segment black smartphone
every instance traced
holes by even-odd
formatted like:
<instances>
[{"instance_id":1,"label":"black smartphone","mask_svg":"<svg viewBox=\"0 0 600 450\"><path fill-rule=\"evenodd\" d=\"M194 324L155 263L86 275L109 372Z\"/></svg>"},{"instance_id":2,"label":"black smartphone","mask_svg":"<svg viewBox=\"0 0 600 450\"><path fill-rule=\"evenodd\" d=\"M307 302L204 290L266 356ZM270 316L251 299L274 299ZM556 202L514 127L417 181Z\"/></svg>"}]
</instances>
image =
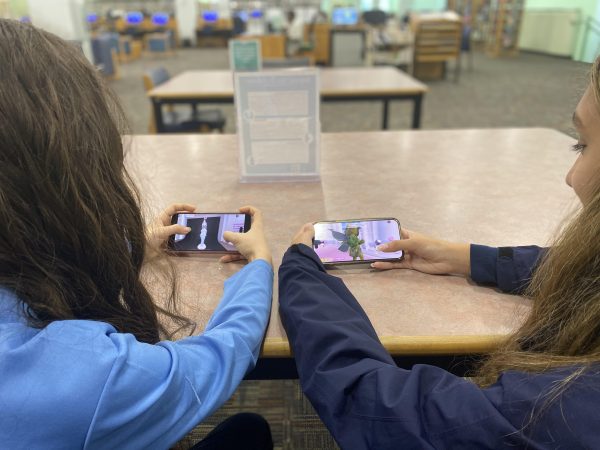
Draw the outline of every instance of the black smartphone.
<instances>
[{"instance_id":1,"label":"black smartphone","mask_svg":"<svg viewBox=\"0 0 600 450\"><path fill-rule=\"evenodd\" d=\"M315 251L324 265L333 265L359 263L368 263L378 261L397 261L403 258L403 251L389 253L376 250L376 247L382 244L401 239L400 224L396 218L368 218L366 219L356 219L314 222L315 235L313 245Z\"/></svg>"},{"instance_id":2,"label":"black smartphone","mask_svg":"<svg viewBox=\"0 0 600 450\"><path fill-rule=\"evenodd\" d=\"M191 231L187 235L179 234L170 236L168 243L168 248L173 252L190 254L209 253L237 253L235 246L224 239L223 235L225 231L237 232L241 233L246 232L251 228L251 215L240 213L177 213L172 216L171 224L179 224L183 226L190 227Z\"/></svg>"}]
</instances>

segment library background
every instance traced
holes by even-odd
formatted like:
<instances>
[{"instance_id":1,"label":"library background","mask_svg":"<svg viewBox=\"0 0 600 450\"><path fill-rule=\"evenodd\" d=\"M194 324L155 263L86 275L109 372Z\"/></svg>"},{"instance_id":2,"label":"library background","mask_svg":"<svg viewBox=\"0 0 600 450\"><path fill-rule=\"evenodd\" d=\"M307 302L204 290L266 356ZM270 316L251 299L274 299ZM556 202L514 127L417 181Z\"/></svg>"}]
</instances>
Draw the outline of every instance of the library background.
<instances>
[{"instance_id":1,"label":"library background","mask_svg":"<svg viewBox=\"0 0 600 450\"><path fill-rule=\"evenodd\" d=\"M113 88L122 98L134 133L156 132L156 121L147 92L169 79L189 70L230 70L227 42L233 39L255 39L260 40L263 68L288 66L339 67L394 67L427 84L429 89L423 99L420 127L426 129L502 126L548 126L569 133L569 121L560 116L563 106L572 107L582 88L585 70L580 63L591 63L600 48L600 0L427 0L229 1L157 0L137 1L77 0L0 0L0 16L27 21L81 44L84 53L111 81ZM322 132L380 129L379 104L374 101L322 106ZM235 112L231 104L212 105L204 98L207 110L215 113L198 130L234 133L236 129ZM388 128L408 128L413 123L408 102L391 102ZM546 102L530 104L527 112L516 102L533 96Z\"/></svg>"}]
</instances>

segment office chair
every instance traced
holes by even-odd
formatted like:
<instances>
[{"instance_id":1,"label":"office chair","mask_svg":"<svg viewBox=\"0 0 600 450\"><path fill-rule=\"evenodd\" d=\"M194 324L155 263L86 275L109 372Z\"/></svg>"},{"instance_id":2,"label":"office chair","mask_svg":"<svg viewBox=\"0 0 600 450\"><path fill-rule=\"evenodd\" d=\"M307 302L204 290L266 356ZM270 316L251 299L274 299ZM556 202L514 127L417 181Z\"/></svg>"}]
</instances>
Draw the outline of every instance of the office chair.
<instances>
[{"instance_id":1,"label":"office chair","mask_svg":"<svg viewBox=\"0 0 600 450\"><path fill-rule=\"evenodd\" d=\"M117 56L118 40L115 41L113 37L109 34L103 34L91 40L94 63L102 72L105 75L113 79L119 79L119 66Z\"/></svg>"},{"instance_id":2,"label":"office chair","mask_svg":"<svg viewBox=\"0 0 600 450\"><path fill-rule=\"evenodd\" d=\"M375 27L382 26L386 24L387 20L387 15L384 11L378 10L371 10L369 11L365 11L362 15L363 22Z\"/></svg>"},{"instance_id":3,"label":"office chair","mask_svg":"<svg viewBox=\"0 0 600 450\"><path fill-rule=\"evenodd\" d=\"M225 118L221 111L216 109L212 110L197 110L196 105L192 105L191 113L187 115L175 110L171 107L165 112L163 112L163 120L167 133L178 133L207 132L217 130L223 134L225 123ZM163 67L158 67L153 69L148 70L143 76L144 85L146 92L167 81L171 78L169 72ZM156 133L153 111L150 119L149 132Z\"/></svg>"},{"instance_id":4,"label":"office chair","mask_svg":"<svg viewBox=\"0 0 600 450\"><path fill-rule=\"evenodd\" d=\"M246 32L246 23L240 17L236 15L233 19L233 35L236 36L242 34Z\"/></svg>"}]
</instances>

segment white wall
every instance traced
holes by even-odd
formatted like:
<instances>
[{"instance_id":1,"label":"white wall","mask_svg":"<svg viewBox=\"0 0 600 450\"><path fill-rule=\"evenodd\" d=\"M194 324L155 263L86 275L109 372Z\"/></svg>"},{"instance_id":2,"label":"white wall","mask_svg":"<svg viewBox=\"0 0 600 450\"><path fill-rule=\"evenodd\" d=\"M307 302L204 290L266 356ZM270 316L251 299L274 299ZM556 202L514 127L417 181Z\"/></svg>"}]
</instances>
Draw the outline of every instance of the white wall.
<instances>
[{"instance_id":1,"label":"white wall","mask_svg":"<svg viewBox=\"0 0 600 450\"><path fill-rule=\"evenodd\" d=\"M81 42L85 55L92 62L92 57L90 39L87 27L84 5L84 0L28 0L29 13L32 23L36 26L52 33L66 40L77 41Z\"/></svg>"},{"instance_id":2,"label":"white wall","mask_svg":"<svg viewBox=\"0 0 600 450\"><path fill-rule=\"evenodd\" d=\"M189 40L194 47L196 44L196 31L198 16L198 5L196 0L175 0L175 15L177 22L178 34L180 40Z\"/></svg>"},{"instance_id":3,"label":"white wall","mask_svg":"<svg viewBox=\"0 0 600 450\"><path fill-rule=\"evenodd\" d=\"M526 9L523 14L522 23L519 38L519 48L525 50L541 52L553 55L568 57L572 56L575 50L577 43L580 24L582 20L581 10L577 9Z\"/></svg>"},{"instance_id":4,"label":"white wall","mask_svg":"<svg viewBox=\"0 0 600 450\"><path fill-rule=\"evenodd\" d=\"M219 16L219 18L230 18L231 16L231 9L229 5L229 0L219 0L217 3L217 9Z\"/></svg>"},{"instance_id":5,"label":"white wall","mask_svg":"<svg viewBox=\"0 0 600 450\"><path fill-rule=\"evenodd\" d=\"M600 35L596 32L590 31L587 38L587 42L585 43L585 47L582 60L586 62L593 62L600 53ZM596 11L594 18L596 22L600 22L600 1L597 6Z\"/></svg>"}]
</instances>

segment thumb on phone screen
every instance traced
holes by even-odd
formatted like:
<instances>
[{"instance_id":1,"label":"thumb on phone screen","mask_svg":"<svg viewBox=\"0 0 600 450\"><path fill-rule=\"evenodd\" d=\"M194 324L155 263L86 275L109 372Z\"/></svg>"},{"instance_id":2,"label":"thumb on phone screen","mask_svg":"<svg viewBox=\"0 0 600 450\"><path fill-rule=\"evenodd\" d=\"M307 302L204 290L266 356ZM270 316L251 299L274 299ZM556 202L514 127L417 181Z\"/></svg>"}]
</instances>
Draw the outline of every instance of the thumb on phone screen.
<instances>
[{"instance_id":1,"label":"thumb on phone screen","mask_svg":"<svg viewBox=\"0 0 600 450\"><path fill-rule=\"evenodd\" d=\"M223 238L234 245L239 253L249 261L251 262L256 259L265 259L270 265L272 260L270 252L263 229L262 218L260 211L249 206L240 208L240 212L252 215L252 228L245 233L227 232L223 233Z\"/></svg>"},{"instance_id":2,"label":"thumb on phone screen","mask_svg":"<svg viewBox=\"0 0 600 450\"><path fill-rule=\"evenodd\" d=\"M237 245L239 242L239 237L240 233L236 233L229 231L225 231L223 234L223 238L234 245Z\"/></svg>"}]
</instances>

